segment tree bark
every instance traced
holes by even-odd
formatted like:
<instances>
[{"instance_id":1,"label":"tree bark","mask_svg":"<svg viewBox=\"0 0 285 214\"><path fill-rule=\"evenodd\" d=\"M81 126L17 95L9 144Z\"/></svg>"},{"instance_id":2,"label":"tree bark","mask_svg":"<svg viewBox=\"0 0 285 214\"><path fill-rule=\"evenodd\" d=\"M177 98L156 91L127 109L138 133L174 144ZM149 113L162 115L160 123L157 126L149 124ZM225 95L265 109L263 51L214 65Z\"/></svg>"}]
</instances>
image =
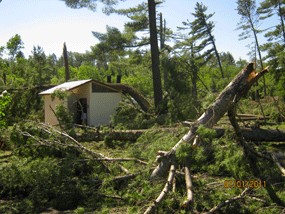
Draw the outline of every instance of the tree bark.
<instances>
[{"instance_id":1,"label":"tree bark","mask_svg":"<svg viewBox=\"0 0 285 214\"><path fill-rule=\"evenodd\" d=\"M63 51L65 66L65 77L66 83L70 78L69 70L68 59L67 50L65 42L64 43L63 47Z\"/></svg>"},{"instance_id":2,"label":"tree bark","mask_svg":"<svg viewBox=\"0 0 285 214\"><path fill-rule=\"evenodd\" d=\"M256 44L256 45L258 52L261 66L261 70L263 70L263 64L261 54L260 48L257 37L256 32L256 28L255 30L254 25L251 19L250 18L250 22L253 32ZM263 75L264 94L265 97L266 95L266 89L265 78Z\"/></svg>"},{"instance_id":3,"label":"tree bark","mask_svg":"<svg viewBox=\"0 0 285 214\"><path fill-rule=\"evenodd\" d=\"M150 33L151 52L152 64L153 84L154 93L155 105L156 110L158 111L158 107L162 100L162 93L161 76L159 66L159 57L158 44L157 37L156 20L156 16L155 1L153 0L148 0L149 17Z\"/></svg>"}]
</instances>

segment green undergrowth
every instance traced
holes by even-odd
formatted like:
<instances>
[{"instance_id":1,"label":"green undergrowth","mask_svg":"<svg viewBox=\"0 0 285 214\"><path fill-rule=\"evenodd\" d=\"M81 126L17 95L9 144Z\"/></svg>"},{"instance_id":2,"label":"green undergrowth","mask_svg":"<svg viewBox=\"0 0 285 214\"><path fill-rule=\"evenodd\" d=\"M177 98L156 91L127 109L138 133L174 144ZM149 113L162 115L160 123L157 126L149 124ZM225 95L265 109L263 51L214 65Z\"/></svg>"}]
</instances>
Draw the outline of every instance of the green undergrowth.
<instances>
[{"instance_id":1,"label":"green undergrowth","mask_svg":"<svg viewBox=\"0 0 285 214\"><path fill-rule=\"evenodd\" d=\"M111 158L134 158L148 163L147 165L134 161L97 161L91 159L98 158L79 148L68 146L76 144L52 130L52 135L45 132L34 122L23 122L9 128L10 138L8 147L9 152L0 152L0 213L44 213L47 209L75 213L143 213L147 208L158 197L165 185L167 178L160 178L150 179L151 172L158 163L154 160L158 151L169 151L188 132L189 128L181 126L177 126L162 130L156 119L149 119L136 111L134 121L129 123L117 123L114 128L119 129L149 128L135 141L111 140L107 138L103 141L84 142L80 143L86 148ZM181 205L186 198L186 186L184 176L176 174L175 181L175 191L170 190L157 209L156 213L195 213L206 212L221 203L237 196L246 188L242 185L248 181L261 181L253 173L243 149L235 139L235 134L230 126L225 126L226 131L223 137L217 139L214 131L200 126L197 131L200 137L197 147L184 143L179 146L176 153L177 171L184 172L186 157L190 162L194 196L193 200L186 209ZM276 205L269 197L265 187L259 186L250 189L246 197L230 204L220 209L218 213L282 213L284 208ZM271 162L264 159L258 159L258 165L260 172L266 180L266 185L271 185L278 196L285 202L284 181L278 168ZM248 143L260 153L267 151L284 152L282 145L278 147L273 143L264 142ZM239 108L240 113L261 114L254 111L260 107L251 101L242 100L242 104ZM80 130L71 126L67 132L72 135L76 132L93 132L91 129ZM122 166L137 176L127 179L117 179L127 175L121 168ZM262 103L270 109L263 108L268 112L274 112L275 105ZM111 127L101 127L100 131L107 132L111 131ZM31 134L34 138L21 135L20 131ZM47 143L51 147L40 145L37 140ZM168 115L163 118L162 124L169 120ZM237 180L241 186L232 186ZM285 126L281 124L277 126L281 129ZM213 97L209 95L209 103ZM61 144L54 144L55 140ZM124 119L129 120L131 115ZM136 122L137 127L133 127Z\"/></svg>"}]
</instances>

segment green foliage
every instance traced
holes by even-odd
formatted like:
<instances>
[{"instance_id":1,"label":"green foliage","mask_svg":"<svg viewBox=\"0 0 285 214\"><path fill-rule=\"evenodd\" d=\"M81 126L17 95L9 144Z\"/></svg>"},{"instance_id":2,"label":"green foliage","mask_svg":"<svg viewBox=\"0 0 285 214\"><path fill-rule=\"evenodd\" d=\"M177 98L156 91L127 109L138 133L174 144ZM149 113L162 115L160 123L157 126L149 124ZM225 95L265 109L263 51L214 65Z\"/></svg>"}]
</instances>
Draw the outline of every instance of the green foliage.
<instances>
[{"instance_id":1,"label":"green foliage","mask_svg":"<svg viewBox=\"0 0 285 214\"><path fill-rule=\"evenodd\" d=\"M72 118L73 118L71 114L69 112L65 105L61 104L57 104L56 107L56 112L55 112L57 117L60 121L59 122L63 124L67 123L68 124L72 123Z\"/></svg>"},{"instance_id":2,"label":"green foliage","mask_svg":"<svg viewBox=\"0 0 285 214\"><path fill-rule=\"evenodd\" d=\"M0 129L8 127L7 126L7 119L5 117L5 110L11 101L11 97L10 96L7 92L8 91L3 91L1 95L0 96Z\"/></svg>"},{"instance_id":3,"label":"green foliage","mask_svg":"<svg viewBox=\"0 0 285 214\"><path fill-rule=\"evenodd\" d=\"M196 131L198 135L202 138L205 138L211 140L214 138L215 138L216 134L216 131L212 129L205 127L201 125L200 125Z\"/></svg>"},{"instance_id":4,"label":"green foliage","mask_svg":"<svg viewBox=\"0 0 285 214\"><path fill-rule=\"evenodd\" d=\"M8 106L7 104L6 107L4 111L6 120L8 125L13 125L13 123L15 123L24 119L28 119L29 115L34 114L34 116L43 114L42 113L43 107L43 103L41 99L38 95L39 91L38 88L34 87L29 89L23 89L19 87L18 90L15 90L10 93L11 100Z\"/></svg>"},{"instance_id":5,"label":"green foliage","mask_svg":"<svg viewBox=\"0 0 285 214\"><path fill-rule=\"evenodd\" d=\"M78 70L77 77L78 80L84 80L88 79L101 80L103 78L102 75L100 75L98 68L95 67L90 65L81 65Z\"/></svg>"},{"instance_id":6,"label":"green foliage","mask_svg":"<svg viewBox=\"0 0 285 214\"><path fill-rule=\"evenodd\" d=\"M143 129L151 127L153 124L154 126L155 121L154 119L150 119L146 114L138 112L139 111L134 110L134 108L127 106L126 107L123 103L119 103L119 106L116 114L112 116L112 122L114 126L118 129Z\"/></svg>"},{"instance_id":7,"label":"green foliage","mask_svg":"<svg viewBox=\"0 0 285 214\"><path fill-rule=\"evenodd\" d=\"M24 44L22 40L21 41L21 36L17 34L14 37L10 38L8 42L7 43L6 47L8 50L12 60L13 61L15 57L23 57L23 55L20 50L23 48L24 48L23 45Z\"/></svg>"},{"instance_id":8,"label":"green foliage","mask_svg":"<svg viewBox=\"0 0 285 214\"><path fill-rule=\"evenodd\" d=\"M196 102L198 101L192 99L189 95L185 94L178 96L178 93L174 92L170 95L174 98L169 100L167 105L168 109L169 118L166 118L168 123L173 123L181 121L189 120L193 120L197 118L198 114L196 109L200 109L199 102Z\"/></svg>"},{"instance_id":9,"label":"green foliage","mask_svg":"<svg viewBox=\"0 0 285 214\"><path fill-rule=\"evenodd\" d=\"M214 174L228 174L228 173L233 176L236 180L244 180L250 176L250 168L248 164L249 163L245 161L245 156L243 150L242 152L242 148L238 147L231 142L226 143L227 147L226 150L221 147L216 147L215 156L215 164L210 167L210 171L211 169ZM214 143L217 144L221 143L221 141L218 141Z\"/></svg>"},{"instance_id":10,"label":"green foliage","mask_svg":"<svg viewBox=\"0 0 285 214\"><path fill-rule=\"evenodd\" d=\"M55 90L51 95L51 99L53 102L56 97L61 101L62 101L69 98L70 97L70 93L69 93L66 91L59 89L60 90Z\"/></svg>"},{"instance_id":11,"label":"green foliage","mask_svg":"<svg viewBox=\"0 0 285 214\"><path fill-rule=\"evenodd\" d=\"M208 93L206 97L205 97L203 101L202 106L203 109L207 109L214 100L216 99L217 95L216 93Z\"/></svg>"},{"instance_id":12,"label":"green foliage","mask_svg":"<svg viewBox=\"0 0 285 214\"><path fill-rule=\"evenodd\" d=\"M155 164L154 159L158 150L169 151L190 128L178 127L165 131L158 130L159 125L167 125L186 120L193 120L214 101L217 95L213 92L220 92L248 62L241 59L235 61L229 52L219 54L225 78L221 79L217 60L213 56L213 47L203 52L214 40L213 34L214 23L209 21L213 14L205 14L207 9L203 4L197 3L194 14L196 19L192 22L183 22L184 28L189 28L190 34L180 41L174 53L172 48L161 50L161 71L165 72L165 103L167 107L167 114L160 116L152 115L153 108L146 115L123 103L119 105L117 114L113 116L113 126L117 129L142 129L151 128L134 141L111 140L107 136L103 142L86 142L82 143L87 149L115 158L135 158L148 162L147 166L132 161L116 162L100 162L93 160L94 156L84 152L51 128L36 126L34 122L23 122L16 124L10 132L9 146L11 157L1 157L0 172L0 199L13 202L0 205L0 213L40 213L49 208L79 213L139 213L156 198L165 185L165 179L149 179L151 169ZM178 170L182 172L186 157L190 158L193 188L196 197L189 207L183 208L180 204L185 198L185 179L176 174L176 193L170 192L157 209L157 213L187 213L204 212L221 203L240 194L243 189L233 188L225 188L223 184L224 180L255 180L243 150L233 139L234 134L227 131L222 139L216 140L214 131L200 126L197 131L200 137L200 141L195 149L189 144L181 144L176 153ZM101 1L109 6L103 10L108 13L114 12L130 16L132 22L126 23L124 31L120 32L116 27L107 27L107 33L93 32L94 36L99 39L99 43L91 48L91 52L84 54L68 52L71 80L92 79L103 81L107 75L122 75L122 82L129 84L136 88L152 102L153 96L151 65L151 55L149 50L140 47L150 42L148 37L138 38L135 32L148 28L147 4L143 3L136 7L117 11L110 7L118 1ZM0 101L0 129L27 118L43 120L43 100L36 95L40 92L37 86L48 84L58 84L65 81L63 57L57 59L55 55L46 56L43 49L39 46L33 48L31 57L25 59L21 51L23 43L17 34L8 41L6 49L11 59L2 59L5 47L0 47L0 66L1 74L0 81L3 87L9 91L10 98L4 94ZM279 1L265 1L261 3L263 15L269 18L275 12L281 22L264 35L270 40L261 49L267 53L267 62L270 67L270 72L266 77L267 88L272 91L272 95L285 97L283 70L285 56L284 51L282 22L284 15L283 3ZM237 203L232 203L221 209L221 213L247 213L254 212L281 213L282 209L271 202L264 187L251 191L257 195L262 195L267 204L255 201L247 197ZM284 199L283 180L278 169L266 160L259 160L261 172L272 183L279 196ZM75 136L73 127L63 125L72 122L72 117L63 105L58 105L55 110L64 131ZM239 103L238 109L243 113L261 114L258 103L243 98ZM281 118L272 101L267 98L261 100L265 114L274 118L274 122ZM94 1L64 0L68 6L74 8L88 7L94 9ZM133 173L142 172L139 176L128 180L114 181L116 177L125 175L120 168L120 164ZM237 10L243 17L239 26L245 32L242 36L247 37L249 26L244 13L246 9ZM260 142L253 147L259 152L277 149ZM59 91L52 95L62 100L67 99L67 94ZM239 5L246 7L250 1L237 1L245 3ZM104 127L102 132L108 132L112 128ZM283 100L279 100L281 108ZM211 185L216 182L216 186Z\"/></svg>"},{"instance_id":13,"label":"green foliage","mask_svg":"<svg viewBox=\"0 0 285 214\"><path fill-rule=\"evenodd\" d=\"M13 157L11 162L1 167L0 176L0 192L1 198L11 199L15 197L19 200L18 201L15 207L18 213L38 213L50 205L59 210L74 209L84 198L81 188L74 182L76 178L75 170L71 167L73 161L71 159L63 161L61 163L53 159L46 157L42 159L22 158Z\"/></svg>"},{"instance_id":14,"label":"green foliage","mask_svg":"<svg viewBox=\"0 0 285 214\"><path fill-rule=\"evenodd\" d=\"M189 155L189 154L193 154L192 151L193 150L192 145L191 145L187 143L186 143L184 144L183 144L178 148L176 152L176 156L178 163L182 165L184 164L186 159Z\"/></svg>"},{"instance_id":15,"label":"green foliage","mask_svg":"<svg viewBox=\"0 0 285 214\"><path fill-rule=\"evenodd\" d=\"M73 67L70 65L69 64L70 79L73 80L77 80L77 77L78 69ZM65 80L65 67L61 67L58 71L58 78L60 82L58 82L58 84L64 82Z\"/></svg>"}]
</instances>

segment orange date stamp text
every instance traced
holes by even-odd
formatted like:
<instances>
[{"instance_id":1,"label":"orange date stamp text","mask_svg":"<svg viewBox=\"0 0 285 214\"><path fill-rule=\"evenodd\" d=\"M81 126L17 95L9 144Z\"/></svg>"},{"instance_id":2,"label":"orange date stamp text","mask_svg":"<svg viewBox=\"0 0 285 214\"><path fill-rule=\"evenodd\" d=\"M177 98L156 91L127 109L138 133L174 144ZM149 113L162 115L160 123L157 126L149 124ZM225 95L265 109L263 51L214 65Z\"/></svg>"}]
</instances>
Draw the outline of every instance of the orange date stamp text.
<instances>
[{"instance_id":1,"label":"orange date stamp text","mask_svg":"<svg viewBox=\"0 0 285 214\"><path fill-rule=\"evenodd\" d=\"M246 187L247 189L247 187L254 188L262 187L266 187L266 181L239 181L225 180L224 183L224 187L227 188L242 188Z\"/></svg>"}]
</instances>

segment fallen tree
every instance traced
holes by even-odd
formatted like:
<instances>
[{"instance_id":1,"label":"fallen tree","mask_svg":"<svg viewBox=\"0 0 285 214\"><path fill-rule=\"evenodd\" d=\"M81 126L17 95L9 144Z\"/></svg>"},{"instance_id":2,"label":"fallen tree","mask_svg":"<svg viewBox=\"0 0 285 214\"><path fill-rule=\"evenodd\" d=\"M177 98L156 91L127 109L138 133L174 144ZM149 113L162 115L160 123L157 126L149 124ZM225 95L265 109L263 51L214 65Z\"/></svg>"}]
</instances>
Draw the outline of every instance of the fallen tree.
<instances>
[{"instance_id":1,"label":"fallen tree","mask_svg":"<svg viewBox=\"0 0 285 214\"><path fill-rule=\"evenodd\" d=\"M192 143L197 136L196 131L200 125L208 128L212 128L225 114L229 109L233 101L237 102L241 97L245 96L254 82L255 82L268 71L268 67L259 73L255 75L249 75L254 72L254 63L249 63L245 68L240 71L236 76L220 94L215 100L205 111L202 115L191 127L187 134L185 134L181 140L169 151L167 155L165 155L163 160L152 173L152 177L159 176L164 177L167 173L169 169L170 165L171 159L175 157L175 153L178 147L182 143Z\"/></svg>"},{"instance_id":2,"label":"fallen tree","mask_svg":"<svg viewBox=\"0 0 285 214\"><path fill-rule=\"evenodd\" d=\"M123 140L121 141L127 140L134 141L138 139L141 135L147 131L159 131L163 132L178 131L174 128L163 128L159 129L151 129L129 130L111 130L108 132L98 131L82 133L76 133L76 140L80 142L102 141L106 138L109 140ZM263 141L268 142L280 142L285 141L285 130L273 129L258 129L242 128L241 131L245 140L250 141L259 142ZM225 135L226 129L222 128L213 128L216 132L215 138L219 138ZM95 128L90 127L93 129Z\"/></svg>"},{"instance_id":3,"label":"fallen tree","mask_svg":"<svg viewBox=\"0 0 285 214\"><path fill-rule=\"evenodd\" d=\"M165 199L169 190L179 189L179 194L175 194L175 208L178 201L183 201L181 209L188 211L193 207L188 205L196 198L200 198L207 194L214 198L218 194L210 192L206 193L204 187L199 187L199 193L197 190L197 180L192 182L191 178L205 178L197 174L193 175L193 171L191 171L191 164L198 168L202 164L209 164L208 160L195 163L191 162L196 150L192 148L190 153L186 151L185 162L182 162L177 150L182 143L192 143L196 146L199 146L199 140L203 137L198 135L197 129L201 126L212 128L227 111L228 115L237 136L237 140L234 144L234 149L240 145L239 154L243 151L246 156L240 155L242 161L249 164L252 169L251 178L266 181L266 189L270 198L267 200L257 198L257 200L270 201L279 205L283 206L283 202L279 199L270 183L270 178L263 176L264 173L262 163L269 161L273 167L277 166L283 175L285 171L280 161L284 157L271 153L265 151L259 152L252 146L246 143L242 132L237 124L236 116L234 107L240 98L245 95L251 84L256 81L255 76L261 76L269 70L267 69L256 75L252 75L253 69L253 64L249 64L228 86L197 121L193 123L188 132L170 151L157 151L157 160L161 162L152 173L151 178L159 177L163 177L167 180L164 186L160 186L162 179L152 180L147 179L149 170L152 170L152 164L149 160L149 156L145 157L141 156L144 152L149 153L148 149L153 148L152 152L161 149L156 147L152 138L147 136L139 140L135 146L141 146L145 151L132 149L133 145L129 144L125 152L118 144L119 149L115 152L113 147L108 152L106 144L99 143L95 143L89 148L91 144L85 143L80 144L78 139L85 134L73 138L62 130L57 130L50 126L39 123L34 126L27 124L14 126L14 135L17 136L14 140L16 146L14 152L30 152L26 149L33 149L35 155L40 148L48 148L43 155L52 150L60 162L64 161L64 157L72 157L71 164L78 163L89 163L96 166L102 164L104 171L108 171L108 175L99 171L94 171L94 175L81 177L82 181L78 179L78 175L68 183L80 183L106 187L110 185L114 185L115 193L113 197L108 191L104 196L115 199L126 200L130 199L131 204L139 200L135 195L130 197L130 193L137 191L136 195L145 197L137 204L147 213L151 213L156 209L161 206L161 202ZM228 204L238 200L243 201L248 197L252 198L254 190L245 189L233 196L215 201L209 205L205 205L203 201L200 205L199 212L215 212ZM125 139L125 137L136 139L143 134L146 130L131 130L102 132L95 128L91 128L95 131L91 133L90 137L97 136L98 140L107 139ZM181 130L173 128L163 129L159 131L171 131L172 138L164 138L165 133L159 133L155 128L159 144L169 141L171 143L167 150L174 145L171 139L175 139L174 143L178 142L177 137L181 134ZM214 150L217 149L220 153L230 151L229 147L215 146L210 145ZM152 191L148 195L143 187L148 183L154 184L147 189ZM174 178L177 175L185 177L185 190L183 188L183 180ZM211 157L212 165L218 163L217 156ZM124 183L125 181L132 182L137 181L137 186L129 185ZM156 199L152 200L153 195L158 193L163 189ZM88 194L93 193L93 187L88 186L87 190L91 190ZM177 195L183 195L184 191L186 192L187 196L182 196L177 200ZM249 130L249 135L259 129ZM117 175L121 171L125 172L127 175ZM124 158L118 157L118 154L122 156L126 154L128 156ZM223 180L219 179L218 183L221 187ZM217 128L216 133L221 132L224 134L225 130L220 131ZM142 174L142 178L132 179ZM171 208L167 205L164 210ZM101 194L102 188L97 191ZM206 185L213 185L211 177L211 183ZM210 153L205 153L204 158ZM130 169L135 165L135 170ZM121 170L117 171L117 165ZM110 176L114 173L118 173L114 176ZM234 166L239 168L238 163ZM148 170L144 170L147 165ZM203 146L208 143L205 141ZM259 163L260 159L264 162ZM133 164L127 164L131 161ZM249 75L254 77L248 78ZM153 190L155 186L158 188ZM223 195L224 190L221 190Z\"/></svg>"},{"instance_id":4,"label":"fallen tree","mask_svg":"<svg viewBox=\"0 0 285 214\"><path fill-rule=\"evenodd\" d=\"M258 178L265 181L265 177L263 177L260 171L262 167L257 162L257 158L263 158L273 161L268 156L259 153L245 143L238 125L235 119L235 111L233 111L233 107L242 97L246 95L253 83L269 71L268 67L259 73L255 74L254 69L254 63L249 63L228 85L219 95L215 100L205 111L202 115L190 128L187 134L185 134L179 142L168 152L164 152L159 158L161 162L151 174L151 178L158 177L164 177L169 174L167 183L161 194L149 207L144 213L152 213L161 201L161 195L165 196L167 194L168 190L167 186L172 184L170 178L175 172L174 166L176 165L176 158L175 154L179 146L183 143L192 143L195 148L197 145L199 136L196 132L199 126L203 126L211 129L228 111L230 120L237 134L239 142L243 146L254 175ZM193 198L193 194L191 190L192 185L190 181L191 181L190 173L185 173L185 180L188 181L186 185L187 199L182 205L186 207ZM273 202L281 206L285 205L284 204L274 191L270 184L265 186L268 194ZM189 168L190 164L186 158L187 167Z\"/></svg>"}]
</instances>

